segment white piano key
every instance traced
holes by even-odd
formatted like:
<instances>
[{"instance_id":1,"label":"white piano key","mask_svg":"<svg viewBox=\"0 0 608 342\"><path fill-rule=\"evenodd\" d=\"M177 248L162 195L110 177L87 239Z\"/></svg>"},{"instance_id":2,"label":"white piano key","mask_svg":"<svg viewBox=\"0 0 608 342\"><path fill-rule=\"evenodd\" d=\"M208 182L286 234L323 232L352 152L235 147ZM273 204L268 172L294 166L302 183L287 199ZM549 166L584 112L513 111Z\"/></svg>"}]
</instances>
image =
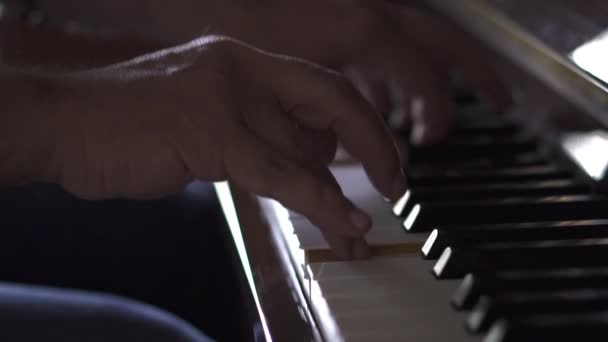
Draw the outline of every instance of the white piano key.
<instances>
[{"instance_id":1,"label":"white piano key","mask_svg":"<svg viewBox=\"0 0 608 342\"><path fill-rule=\"evenodd\" d=\"M349 285L345 287L345 278L334 278L318 281L321 286L325 298L334 297L369 296L381 293L399 294L408 289L412 281L409 273L374 276L364 276L353 279L349 279Z\"/></svg>"},{"instance_id":2,"label":"white piano key","mask_svg":"<svg viewBox=\"0 0 608 342\"><path fill-rule=\"evenodd\" d=\"M370 214L372 222L372 230L383 230L400 231L405 232L403 225L403 220L392 215L391 211L386 212ZM300 218L292 217L290 220L294 227L294 231L304 230L308 230L313 228L314 226L308 219L304 218Z\"/></svg>"},{"instance_id":3,"label":"white piano key","mask_svg":"<svg viewBox=\"0 0 608 342\"><path fill-rule=\"evenodd\" d=\"M468 342L481 341L481 336L474 336L467 333L462 323L466 319L464 314L446 311L450 308L443 308L444 313L436 311L423 314L410 310L405 310L399 313L389 312L383 315L367 315L344 317L337 317L337 323L340 328L342 336L345 342L358 341L405 341L428 342L444 341L457 342ZM449 316L451 320L446 322L445 316Z\"/></svg>"},{"instance_id":4,"label":"white piano key","mask_svg":"<svg viewBox=\"0 0 608 342\"><path fill-rule=\"evenodd\" d=\"M406 235L408 234L403 228L400 220L396 220L392 217L384 218L372 218L372 226L369 232L398 232ZM307 220L302 219L300 220L290 220L292 223L294 228L294 232L298 233L301 232L305 232L319 229Z\"/></svg>"},{"instance_id":5,"label":"white piano key","mask_svg":"<svg viewBox=\"0 0 608 342\"><path fill-rule=\"evenodd\" d=\"M326 279L345 278L363 278L373 276L382 276L398 274L404 274L411 270L409 264L403 261L404 258L417 258L416 255L411 257L395 258L373 258L368 260L348 262L337 262L315 263L309 265L311 269L313 278L319 281Z\"/></svg>"},{"instance_id":6,"label":"white piano key","mask_svg":"<svg viewBox=\"0 0 608 342\"><path fill-rule=\"evenodd\" d=\"M371 215L372 223L372 229L379 230L387 230L404 231L402 224L403 220L399 218L394 217L389 211L384 213L377 213ZM294 226L295 231L311 229L314 225L307 219L303 218L290 218L290 220Z\"/></svg>"},{"instance_id":7,"label":"white piano key","mask_svg":"<svg viewBox=\"0 0 608 342\"><path fill-rule=\"evenodd\" d=\"M365 236L365 240L371 245L378 246L401 244L416 244L422 246L423 243L426 236L419 235L407 234L401 231L380 231L372 230ZM324 240L320 231L315 228L315 230L303 231L296 232L295 234L300 244L301 248L306 250L311 249L320 249L328 246Z\"/></svg>"},{"instance_id":8,"label":"white piano key","mask_svg":"<svg viewBox=\"0 0 608 342\"><path fill-rule=\"evenodd\" d=\"M359 208L371 216L378 214L382 215L389 214L394 217L391 210L392 208L390 203L384 201L384 199L382 196L375 194L370 194L367 198L361 195L357 196L346 194L344 195L349 199ZM289 217L292 219L305 219L305 217L299 213L289 209Z\"/></svg>"},{"instance_id":9,"label":"white piano key","mask_svg":"<svg viewBox=\"0 0 608 342\"><path fill-rule=\"evenodd\" d=\"M341 187L345 196L360 203L363 207L371 209L375 208L381 211L387 210L387 203L382 195L374 187L360 164L344 164L332 166L330 169L332 173Z\"/></svg>"},{"instance_id":10,"label":"white piano key","mask_svg":"<svg viewBox=\"0 0 608 342\"><path fill-rule=\"evenodd\" d=\"M450 298L459 282L455 281L438 281L429 273L432 263L414 256L406 257L349 262L334 262L310 265L322 294L319 298L325 301L343 336L346 341L396 341L475 341L462 327L464 315L453 311L449 305Z\"/></svg>"}]
</instances>

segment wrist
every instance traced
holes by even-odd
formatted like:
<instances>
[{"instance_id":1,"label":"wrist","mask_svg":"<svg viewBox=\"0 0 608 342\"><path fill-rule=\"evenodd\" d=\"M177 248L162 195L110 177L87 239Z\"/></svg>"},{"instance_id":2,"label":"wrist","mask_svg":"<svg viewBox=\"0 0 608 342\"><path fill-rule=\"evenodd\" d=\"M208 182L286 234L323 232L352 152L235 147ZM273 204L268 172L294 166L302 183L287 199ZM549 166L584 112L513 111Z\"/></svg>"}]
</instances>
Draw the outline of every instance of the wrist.
<instances>
[{"instance_id":1,"label":"wrist","mask_svg":"<svg viewBox=\"0 0 608 342\"><path fill-rule=\"evenodd\" d=\"M271 1L262 4L249 0L241 1L200 1L198 8L186 11L182 8L174 8L174 13L161 12L155 20L156 34L162 37L165 42L172 44L180 44L204 35L215 34L229 36L269 52L294 56L327 65L333 63L326 58L328 50L332 48L332 44L328 42L323 46L322 28L317 27L318 23L311 24L307 19L299 18L297 10L292 10L287 4Z\"/></svg>"}]
</instances>

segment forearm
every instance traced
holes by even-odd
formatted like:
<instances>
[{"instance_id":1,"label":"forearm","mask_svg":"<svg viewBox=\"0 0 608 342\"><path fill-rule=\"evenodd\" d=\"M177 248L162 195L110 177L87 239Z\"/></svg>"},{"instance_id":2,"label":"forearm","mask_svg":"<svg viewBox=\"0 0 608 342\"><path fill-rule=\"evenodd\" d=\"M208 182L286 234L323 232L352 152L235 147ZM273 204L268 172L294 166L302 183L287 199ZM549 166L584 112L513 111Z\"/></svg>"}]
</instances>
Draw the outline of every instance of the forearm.
<instances>
[{"instance_id":1,"label":"forearm","mask_svg":"<svg viewBox=\"0 0 608 342\"><path fill-rule=\"evenodd\" d=\"M69 94L62 85L63 81L55 76L41 75L41 71L72 71L107 65L128 59L146 52L155 51L160 44L141 41L111 40L89 36L69 34L63 32L29 27L17 22L0 21L0 184L12 184L51 180L54 172L49 164L54 148L53 144L57 141L53 126L59 119L55 116L61 113L56 109L64 101L69 101Z\"/></svg>"},{"instance_id":2,"label":"forearm","mask_svg":"<svg viewBox=\"0 0 608 342\"><path fill-rule=\"evenodd\" d=\"M36 181L43 181L50 176L49 162L53 149L53 127L54 99L59 88L55 81L40 77L24 76L20 73L9 71L0 66L0 102L2 106L0 113L0 184L15 184Z\"/></svg>"},{"instance_id":3,"label":"forearm","mask_svg":"<svg viewBox=\"0 0 608 342\"><path fill-rule=\"evenodd\" d=\"M38 0L39 10L43 17L45 25L56 27L63 27L67 24L81 29L108 35L120 35L127 34L146 39L158 40L171 45L185 42L203 34L213 33L232 34L236 36L241 36L251 29L250 24L240 26L251 11L266 6L266 1L238 0L177 0L169 2L162 0L134 0L128 1L116 0L94 1L44 0Z\"/></svg>"},{"instance_id":4,"label":"forearm","mask_svg":"<svg viewBox=\"0 0 608 342\"><path fill-rule=\"evenodd\" d=\"M38 0L44 26L59 29L68 26L107 37L135 37L140 39L157 41L164 45L169 46L184 43L202 35L218 34L232 37L268 51L301 57L323 64L330 65L334 62L325 58L325 54L338 41L333 41L327 36L356 36L356 31L349 27L346 31L339 21L350 21L342 1L311 0L307 1L279 0L177 0L169 2L162 0L135 0L127 1L117 0L95 1ZM329 33L325 24L329 20L337 21L336 28Z\"/></svg>"},{"instance_id":5,"label":"forearm","mask_svg":"<svg viewBox=\"0 0 608 342\"><path fill-rule=\"evenodd\" d=\"M0 21L0 60L7 65L15 65L33 67L39 67L71 70L101 66L122 61L147 52L156 50L164 46L160 43L133 38L107 38L84 34L67 33L59 30L25 25L18 22Z\"/></svg>"}]
</instances>

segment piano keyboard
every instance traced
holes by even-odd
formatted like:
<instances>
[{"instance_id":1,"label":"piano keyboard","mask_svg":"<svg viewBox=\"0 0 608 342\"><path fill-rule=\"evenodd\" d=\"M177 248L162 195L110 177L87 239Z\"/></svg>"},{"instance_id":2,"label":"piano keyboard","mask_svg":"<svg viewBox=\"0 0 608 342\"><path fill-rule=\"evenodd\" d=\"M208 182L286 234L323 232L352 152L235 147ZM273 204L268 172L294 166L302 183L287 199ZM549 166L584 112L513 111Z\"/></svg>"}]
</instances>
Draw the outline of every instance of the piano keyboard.
<instances>
[{"instance_id":1,"label":"piano keyboard","mask_svg":"<svg viewBox=\"0 0 608 342\"><path fill-rule=\"evenodd\" d=\"M398 202L389 204L374 190L361 167L357 164L341 163L331 168L347 197L371 215L374 225L367 238L375 257L361 261L339 261L334 258L318 229L297 213L290 212L274 201L264 199L263 207L278 222L298 267L299 277L326 341L485 341L489 342L536 341L606 340L601 336L608 336L608 198L597 194L570 168L550 161L539 152L539 142L502 118L493 117L485 122L464 119L447 141L438 145L414 148L407 169L409 190Z\"/></svg>"}]
</instances>

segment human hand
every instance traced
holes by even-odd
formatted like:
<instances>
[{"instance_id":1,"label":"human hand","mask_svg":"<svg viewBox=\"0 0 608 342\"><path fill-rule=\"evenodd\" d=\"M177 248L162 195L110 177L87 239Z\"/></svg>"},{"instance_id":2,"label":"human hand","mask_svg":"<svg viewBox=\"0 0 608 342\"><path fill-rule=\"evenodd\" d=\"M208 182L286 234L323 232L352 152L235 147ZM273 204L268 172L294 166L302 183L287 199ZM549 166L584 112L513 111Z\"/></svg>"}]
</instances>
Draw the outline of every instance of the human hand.
<instances>
[{"instance_id":1,"label":"human hand","mask_svg":"<svg viewBox=\"0 0 608 342\"><path fill-rule=\"evenodd\" d=\"M434 142L446 135L450 125L449 75L455 74L480 95L481 99L494 108L501 109L509 105L510 95L497 75L492 64L492 54L479 45L475 40L450 23L416 7L396 4L388 1L359 0L341 1L313 0L309 1L293 0L268 1L262 6L248 8L256 28L234 34L269 50L301 57L345 72L361 92L378 111L386 115L390 112L389 123L396 129L411 127L411 141L416 144ZM246 26L246 21L238 21L238 26Z\"/></svg>"},{"instance_id":2,"label":"human hand","mask_svg":"<svg viewBox=\"0 0 608 342\"><path fill-rule=\"evenodd\" d=\"M91 199L118 197L135 198L157 197L176 192L193 179L212 181L230 180L254 193L276 199L289 208L305 215L319 228L338 256L345 258L366 256L369 251L363 239L371 224L369 217L345 198L326 165L335 152L336 138L354 156L361 161L372 182L385 197L396 199L405 191L405 182L394 144L381 119L349 83L338 74L302 60L270 54L225 37L206 37L187 44L98 70L79 74L63 81L51 106L52 112L40 116L54 136L54 144L49 144L51 160L42 178L60 184L78 196Z\"/></svg>"},{"instance_id":3,"label":"human hand","mask_svg":"<svg viewBox=\"0 0 608 342\"><path fill-rule=\"evenodd\" d=\"M176 0L170 7L162 0L147 0L144 12L140 6L114 1L93 3L70 2L43 6L45 13L56 21L98 26L110 25L104 29L113 32L125 32L173 44L197 37L203 32L229 35L272 52L300 57L346 73L365 97L381 112L386 115L391 126L398 129L411 127L411 141L418 143L432 142L444 136L449 127L450 115L448 80L450 74L455 73L481 95L482 99L500 109L509 104L509 94L502 86L492 67L493 55L485 50L464 32L448 22L412 4L398 4L394 1L360 0L273 0L258 1Z\"/></svg>"}]
</instances>

